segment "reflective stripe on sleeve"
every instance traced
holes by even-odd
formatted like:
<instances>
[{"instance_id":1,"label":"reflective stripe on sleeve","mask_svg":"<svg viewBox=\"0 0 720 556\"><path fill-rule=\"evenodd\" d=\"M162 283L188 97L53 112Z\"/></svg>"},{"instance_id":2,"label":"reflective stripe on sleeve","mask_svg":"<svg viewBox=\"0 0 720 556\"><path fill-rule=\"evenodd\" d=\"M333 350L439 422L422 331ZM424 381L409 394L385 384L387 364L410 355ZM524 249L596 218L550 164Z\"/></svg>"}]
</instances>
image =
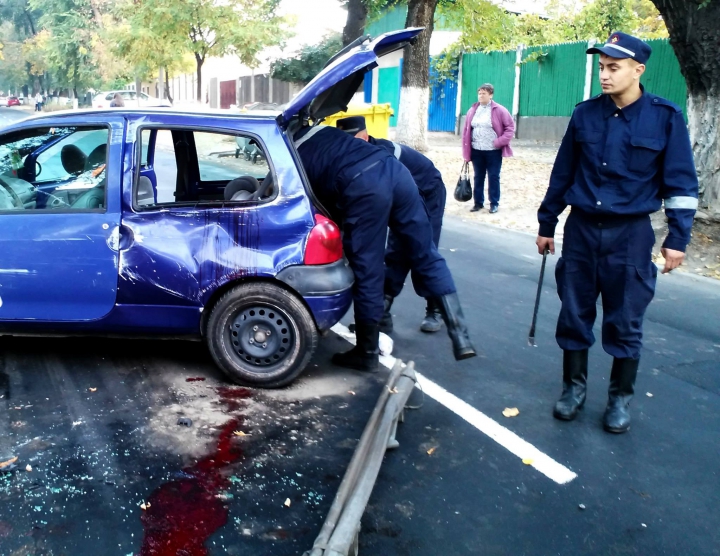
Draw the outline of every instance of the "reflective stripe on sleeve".
<instances>
[{"instance_id":1,"label":"reflective stripe on sleeve","mask_svg":"<svg viewBox=\"0 0 720 556\"><path fill-rule=\"evenodd\" d=\"M696 210L698 206L698 199L694 197L686 196L679 196L665 199L664 204L666 209L687 209Z\"/></svg>"},{"instance_id":2,"label":"reflective stripe on sleeve","mask_svg":"<svg viewBox=\"0 0 720 556\"><path fill-rule=\"evenodd\" d=\"M397 143L393 142L394 148L394 157L399 160L401 156L401 145Z\"/></svg>"},{"instance_id":3,"label":"reflective stripe on sleeve","mask_svg":"<svg viewBox=\"0 0 720 556\"><path fill-rule=\"evenodd\" d=\"M310 130L301 138L295 142L295 146L297 150L300 146L304 143L314 136L314 135L323 130L329 126L323 125L317 125Z\"/></svg>"}]
</instances>

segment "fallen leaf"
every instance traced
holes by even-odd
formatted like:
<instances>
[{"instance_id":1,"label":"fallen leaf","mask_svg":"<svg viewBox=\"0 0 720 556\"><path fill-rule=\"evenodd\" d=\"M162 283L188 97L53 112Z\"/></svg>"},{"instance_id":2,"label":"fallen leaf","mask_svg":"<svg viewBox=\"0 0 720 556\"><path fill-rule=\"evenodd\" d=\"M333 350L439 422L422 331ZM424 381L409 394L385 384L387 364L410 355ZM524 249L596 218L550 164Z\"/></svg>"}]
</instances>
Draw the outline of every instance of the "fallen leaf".
<instances>
[{"instance_id":1,"label":"fallen leaf","mask_svg":"<svg viewBox=\"0 0 720 556\"><path fill-rule=\"evenodd\" d=\"M250 435L242 431L234 431L233 434L240 437L248 436Z\"/></svg>"},{"instance_id":2,"label":"fallen leaf","mask_svg":"<svg viewBox=\"0 0 720 556\"><path fill-rule=\"evenodd\" d=\"M648 526L644 523L641 523L641 525L644 529L645 528Z\"/></svg>"},{"instance_id":3,"label":"fallen leaf","mask_svg":"<svg viewBox=\"0 0 720 556\"><path fill-rule=\"evenodd\" d=\"M284 503L285 508L286 507L290 507L291 503L291 500L288 498L287 498Z\"/></svg>"},{"instance_id":4,"label":"fallen leaf","mask_svg":"<svg viewBox=\"0 0 720 556\"><path fill-rule=\"evenodd\" d=\"M25 469L26 469L27 472L31 472L32 470L32 468L30 464L28 464Z\"/></svg>"},{"instance_id":5,"label":"fallen leaf","mask_svg":"<svg viewBox=\"0 0 720 556\"><path fill-rule=\"evenodd\" d=\"M140 507L142 510L146 510L150 508L151 506L152 505L148 502L146 503L142 503L140 506Z\"/></svg>"},{"instance_id":6,"label":"fallen leaf","mask_svg":"<svg viewBox=\"0 0 720 556\"><path fill-rule=\"evenodd\" d=\"M96 392L97 390L97 388L91 388L93 387L89 388L89 391L92 392Z\"/></svg>"},{"instance_id":7,"label":"fallen leaf","mask_svg":"<svg viewBox=\"0 0 720 556\"><path fill-rule=\"evenodd\" d=\"M0 469L10 466L15 463L18 459L18 457L16 456L4 462L0 462Z\"/></svg>"},{"instance_id":8,"label":"fallen leaf","mask_svg":"<svg viewBox=\"0 0 720 556\"><path fill-rule=\"evenodd\" d=\"M534 462L534 460L530 458L527 458L522 460L522 463L526 465L532 465Z\"/></svg>"},{"instance_id":9,"label":"fallen leaf","mask_svg":"<svg viewBox=\"0 0 720 556\"><path fill-rule=\"evenodd\" d=\"M502 413L504 416L508 418L515 417L519 414L519 410L516 408L506 408Z\"/></svg>"},{"instance_id":10,"label":"fallen leaf","mask_svg":"<svg viewBox=\"0 0 720 556\"><path fill-rule=\"evenodd\" d=\"M580 510L585 510L586 508L587 507L583 504L579 504L579 506L578 506Z\"/></svg>"},{"instance_id":11,"label":"fallen leaf","mask_svg":"<svg viewBox=\"0 0 720 556\"><path fill-rule=\"evenodd\" d=\"M352 395L356 395L357 394L353 391L348 391L348 393Z\"/></svg>"},{"instance_id":12,"label":"fallen leaf","mask_svg":"<svg viewBox=\"0 0 720 556\"><path fill-rule=\"evenodd\" d=\"M646 395L648 397L653 397L653 394L649 392L647 392Z\"/></svg>"},{"instance_id":13,"label":"fallen leaf","mask_svg":"<svg viewBox=\"0 0 720 556\"><path fill-rule=\"evenodd\" d=\"M428 450L427 449L427 454L430 455L431 455L436 451L436 447L433 447Z\"/></svg>"}]
</instances>

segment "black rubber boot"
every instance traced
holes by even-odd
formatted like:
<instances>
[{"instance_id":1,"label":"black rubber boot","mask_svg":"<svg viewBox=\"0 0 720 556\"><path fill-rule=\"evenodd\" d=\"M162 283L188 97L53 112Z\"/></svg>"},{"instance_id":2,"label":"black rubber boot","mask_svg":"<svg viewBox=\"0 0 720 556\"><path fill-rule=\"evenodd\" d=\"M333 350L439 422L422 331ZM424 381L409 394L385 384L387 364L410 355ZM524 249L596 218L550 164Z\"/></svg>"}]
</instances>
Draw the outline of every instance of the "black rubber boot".
<instances>
[{"instance_id":1,"label":"black rubber boot","mask_svg":"<svg viewBox=\"0 0 720 556\"><path fill-rule=\"evenodd\" d=\"M384 297L384 313L379 325L379 331L389 335L393 332L393 324L392 315L390 311L392 305L394 300L392 296L386 294Z\"/></svg>"},{"instance_id":2,"label":"black rubber boot","mask_svg":"<svg viewBox=\"0 0 720 556\"><path fill-rule=\"evenodd\" d=\"M461 360L470 358L476 356L477 354L470 340L467 327L457 293L453 293L432 299L439 309L447 327L449 336L452 342L455 360Z\"/></svg>"},{"instance_id":3,"label":"black rubber boot","mask_svg":"<svg viewBox=\"0 0 720 556\"><path fill-rule=\"evenodd\" d=\"M427 299L426 314L420 326L420 330L427 333L433 333L439 331L442 326L442 315L440 310L432 298Z\"/></svg>"},{"instance_id":4,"label":"black rubber boot","mask_svg":"<svg viewBox=\"0 0 720 556\"><path fill-rule=\"evenodd\" d=\"M378 371L379 365L379 350L378 346L379 336L379 326L376 324L368 324L356 323L356 346L347 352L334 354L331 361L336 365L347 368L374 373Z\"/></svg>"},{"instance_id":5,"label":"black rubber boot","mask_svg":"<svg viewBox=\"0 0 720 556\"><path fill-rule=\"evenodd\" d=\"M583 408L586 398L586 387L588 368L588 349L583 350L565 350L563 353L563 388L561 397L556 403L553 412L553 416L558 419L567 421L575 419L579 410Z\"/></svg>"},{"instance_id":6,"label":"black rubber boot","mask_svg":"<svg viewBox=\"0 0 720 556\"><path fill-rule=\"evenodd\" d=\"M639 359L623 358L614 358L610 381L608 403L603 419L603 426L606 431L613 433L623 433L630 429L630 420L629 405L634 393L634 386L639 365Z\"/></svg>"}]
</instances>

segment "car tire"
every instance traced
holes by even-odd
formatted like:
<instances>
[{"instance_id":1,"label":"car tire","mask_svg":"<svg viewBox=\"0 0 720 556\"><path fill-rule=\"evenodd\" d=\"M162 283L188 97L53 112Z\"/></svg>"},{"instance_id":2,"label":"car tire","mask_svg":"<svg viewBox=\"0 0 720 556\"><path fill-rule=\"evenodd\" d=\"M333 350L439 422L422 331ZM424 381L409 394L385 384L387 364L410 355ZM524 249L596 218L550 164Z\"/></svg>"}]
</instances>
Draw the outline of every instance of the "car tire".
<instances>
[{"instance_id":1,"label":"car tire","mask_svg":"<svg viewBox=\"0 0 720 556\"><path fill-rule=\"evenodd\" d=\"M317 345L318 335L313 317L303 303L294 295L281 287L267 283L248 283L237 286L223 295L213 307L206 328L206 342L213 359L223 372L234 382L241 385L268 388L276 388L292 382L304 369L309 362Z\"/></svg>"}]
</instances>

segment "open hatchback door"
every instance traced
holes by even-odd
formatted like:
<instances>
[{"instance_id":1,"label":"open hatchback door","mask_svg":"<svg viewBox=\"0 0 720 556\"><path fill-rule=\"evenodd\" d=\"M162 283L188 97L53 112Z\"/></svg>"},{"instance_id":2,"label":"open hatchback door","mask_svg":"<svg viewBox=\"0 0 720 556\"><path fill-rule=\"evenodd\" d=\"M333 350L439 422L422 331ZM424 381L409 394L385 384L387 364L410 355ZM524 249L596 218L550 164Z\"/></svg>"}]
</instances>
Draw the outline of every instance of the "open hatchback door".
<instances>
[{"instance_id":1,"label":"open hatchback door","mask_svg":"<svg viewBox=\"0 0 720 556\"><path fill-rule=\"evenodd\" d=\"M345 111L354 94L358 91L366 73L377 67L379 58L389 53L403 48L412 42L424 28L410 28L402 30L386 33L373 40L369 39L334 59L306 86L284 108L278 119L280 125L285 129L292 119L298 116L316 121L341 111Z\"/></svg>"}]
</instances>

